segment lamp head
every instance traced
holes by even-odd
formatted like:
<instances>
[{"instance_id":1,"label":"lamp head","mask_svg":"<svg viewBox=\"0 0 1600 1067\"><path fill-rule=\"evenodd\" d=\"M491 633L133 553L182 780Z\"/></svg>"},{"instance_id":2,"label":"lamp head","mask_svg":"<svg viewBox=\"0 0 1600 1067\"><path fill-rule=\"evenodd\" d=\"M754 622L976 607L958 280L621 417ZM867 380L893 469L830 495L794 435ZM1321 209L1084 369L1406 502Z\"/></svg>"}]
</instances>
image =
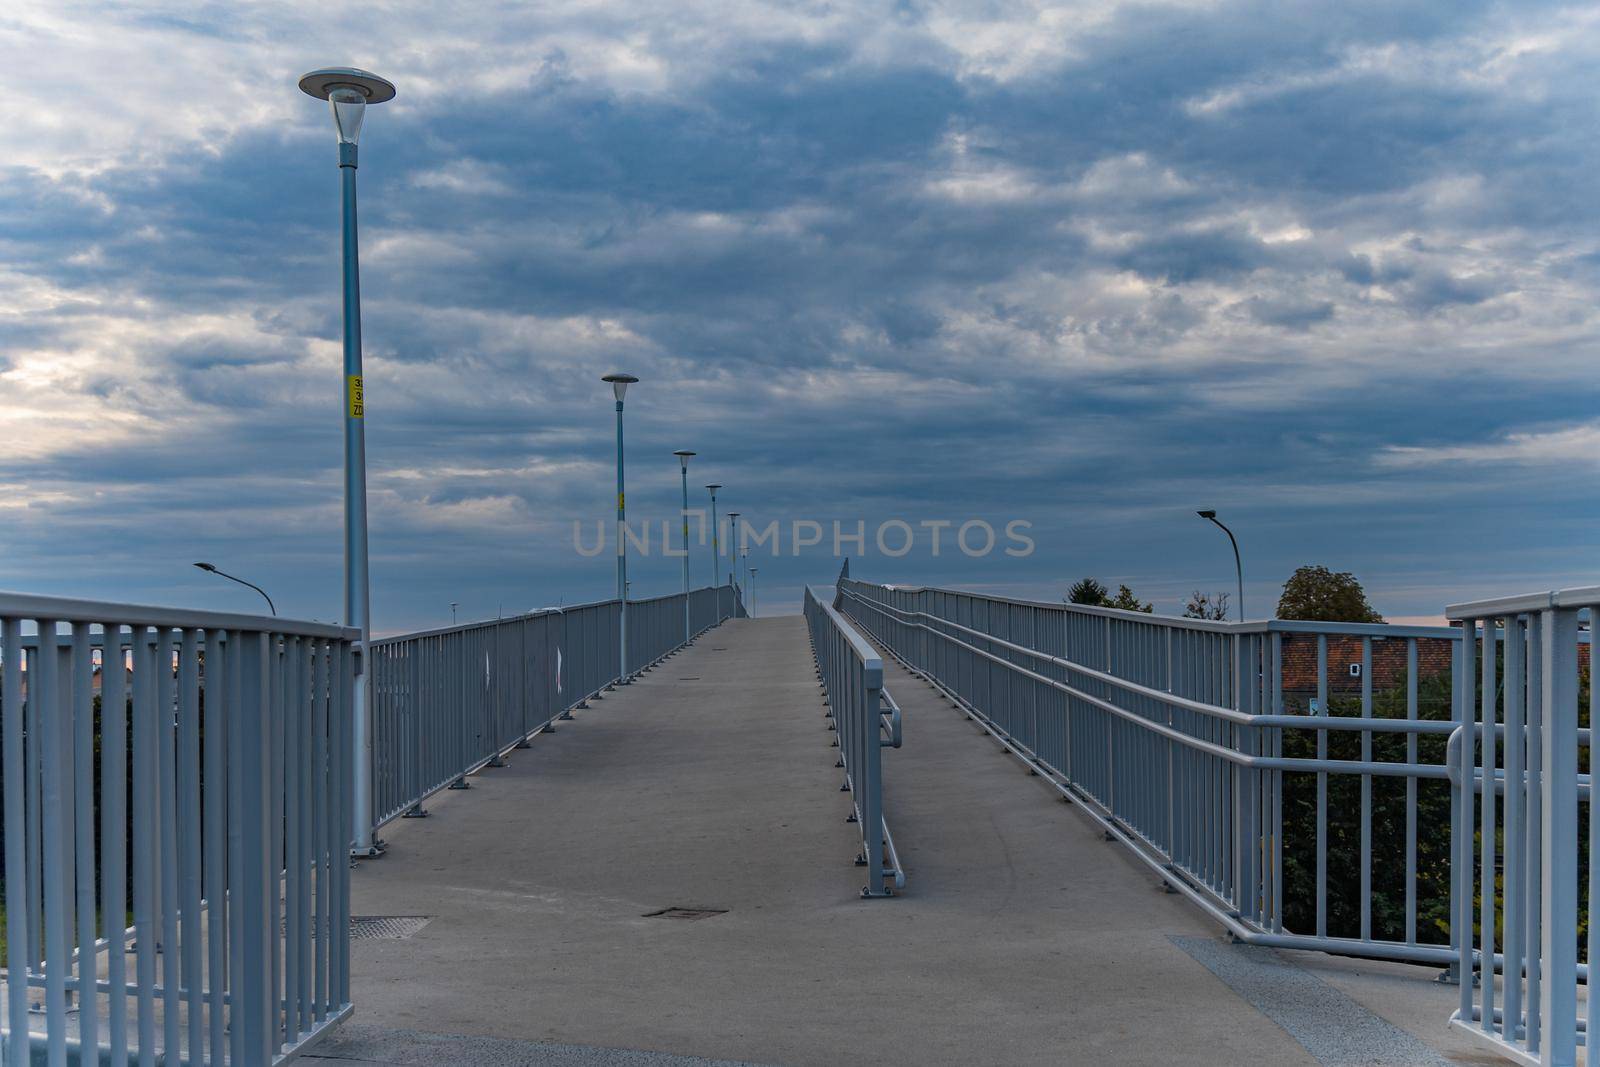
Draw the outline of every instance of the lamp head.
<instances>
[{"instance_id":1,"label":"lamp head","mask_svg":"<svg viewBox=\"0 0 1600 1067\"><path fill-rule=\"evenodd\" d=\"M201 570L209 572L215 572L216 570L215 566L208 562L195 562L193 565Z\"/></svg>"},{"instance_id":2,"label":"lamp head","mask_svg":"<svg viewBox=\"0 0 1600 1067\"><path fill-rule=\"evenodd\" d=\"M621 404L628 386L639 381L637 377L631 375L619 373L613 373L603 376L602 381L612 384L616 401Z\"/></svg>"},{"instance_id":3,"label":"lamp head","mask_svg":"<svg viewBox=\"0 0 1600 1067\"><path fill-rule=\"evenodd\" d=\"M688 450L676 450L673 454L679 458L681 467L684 471L687 469L689 458L694 456L698 453Z\"/></svg>"},{"instance_id":4,"label":"lamp head","mask_svg":"<svg viewBox=\"0 0 1600 1067\"><path fill-rule=\"evenodd\" d=\"M1215 520L1217 515L1216 510L1201 510L1197 512L1198 516L1208 520Z\"/></svg>"},{"instance_id":5,"label":"lamp head","mask_svg":"<svg viewBox=\"0 0 1600 1067\"><path fill-rule=\"evenodd\" d=\"M395 86L381 76L355 68L333 67L319 69L306 74L299 81L300 88L309 95L330 102L340 143L357 145L366 105L388 101L395 96Z\"/></svg>"},{"instance_id":6,"label":"lamp head","mask_svg":"<svg viewBox=\"0 0 1600 1067\"><path fill-rule=\"evenodd\" d=\"M720 484L709 484L705 486L711 493L714 497L716 492L724 487Z\"/></svg>"}]
</instances>

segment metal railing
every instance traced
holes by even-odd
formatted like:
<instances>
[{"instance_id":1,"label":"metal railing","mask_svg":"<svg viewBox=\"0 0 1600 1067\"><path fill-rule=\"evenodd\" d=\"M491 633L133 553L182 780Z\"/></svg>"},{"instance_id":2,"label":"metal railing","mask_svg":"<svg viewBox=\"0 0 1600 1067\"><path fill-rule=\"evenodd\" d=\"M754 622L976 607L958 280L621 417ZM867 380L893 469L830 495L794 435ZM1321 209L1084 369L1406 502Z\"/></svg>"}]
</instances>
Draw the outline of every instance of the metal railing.
<instances>
[{"instance_id":1,"label":"metal railing","mask_svg":"<svg viewBox=\"0 0 1600 1067\"><path fill-rule=\"evenodd\" d=\"M466 776L501 759L568 712L620 681L618 600L609 600L375 641L372 645L373 773L375 828L405 814L423 814L422 803L437 790L466 784ZM686 643L683 593L628 602L630 679ZM696 589L689 594L689 639L743 612L734 587L725 586Z\"/></svg>"},{"instance_id":2,"label":"metal railing","mask_svg":"<svg viewBox=\"0 0 1600 1067\"><path fill-rule=\"evenodd\" d=\"M1445 753L1450 732L1448 682L1461 637L1455 628L1288 622L1227 623L1162 617L1121 610L1025 601L945 590L876 585L840 577L840 608L907 667L936 686L1161 876L1241 939L1252 943L1454 965L1447 844L1451 804ZM1374 690L1374 661L1387 666L1393 685ZM1329 668L1341 655L1349 660L1344 677ZM1421 668L1443 663L1442 682Z\"/></svg>"},{"instance_id":3,"label":"metal railing","mask_svg":"<svg viewBox=\"0 0 1600 1067\"><path fill-rule=\"evenodd\" d=\"M1589 904L1600 890L1600 836L1592 805L1593 747L1588 723L1594 707L1584 646L1600 610L1600 588L1581 588L1451 606L1446 615L1468 627L1482 627L1483 641L1469 644L1458 665L1456 713L1461 729L1460 745L1475 773L1458 776L1454 874L1462 974L1478 959L1481 982L1462 982L1460 1006L1451 1023L1521 1063L1568 1066L1577 1063L1600 1064L1600 1045L1587 1039L1600 1030L1600 1000L1589 991L1580 1010L1579 992L1600 944L1600 933L1589 919Z\"/></svg>"},{"instance_id":4,"label":"metal railing","mask_svg":"<svg viewBox=\"0 0 1600 1067\"><path fill-rule=\"evenodd\" d=\"M0 594L0 685L6 942L3 1054L5 1064L94 1062L271 1064L292 1057L350 1011L348 954L351 698L358 630L282 619Z\"/></svg>"},{"instance_id":5,"label":"metal railing","mask_svg":"<svg viewBox=\"0 0 1600 1067\"><path fill-rule=\"evenodd\" d=\"M883 783L881 749L901 746L902 714L883 685L882 660L856 630L828 603L807 586L803 605L820 683L827 697L829 719L840 753L839 764L845 772L844 788L852 793L851 819L860 829L864 848L856 861L867 869L868 883L861 891L864 898L893 896L884 879L891 878L896 888L903 888L906 880L883 811Z\"/></svg>"}]
</instances>

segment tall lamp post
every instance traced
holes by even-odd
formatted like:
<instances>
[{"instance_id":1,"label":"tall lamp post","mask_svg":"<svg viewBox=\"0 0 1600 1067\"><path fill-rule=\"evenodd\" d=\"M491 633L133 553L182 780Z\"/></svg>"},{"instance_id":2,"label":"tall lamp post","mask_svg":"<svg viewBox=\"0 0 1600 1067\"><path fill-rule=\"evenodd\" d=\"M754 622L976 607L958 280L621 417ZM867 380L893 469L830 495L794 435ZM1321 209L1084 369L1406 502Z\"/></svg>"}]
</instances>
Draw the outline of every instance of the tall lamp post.
<instances>
[{"instance_id":1,"label":"tall lamp post","mask_svg":"<svg viewBox=\"0 0 1600 1067\"><path fill-rule=\"evenodd\" d=\"M395 86L380 76L354 68L324 68L305 74L298 85L309 96L330 101L338 140L338 164L342 178L344 439L345 479L345 624L360 631L363 660L370 641L370 608L364 431L364 392L362 367L357 218L357 146L367 104L386 102L395 96ZM354 754L352 851L360 856L377 854L372 827L372 752L371 711L367 682L370 672L365 665L352 684L354 708L352 738Z\"/></svg>"},{"instance_id":2,"label":"tall lamp post","mask_svg":"<svg viewBox=\"0 0 1600 1067\"><path fill-rule=\"evenodd\" d=\"M749 617L754 618L757 616L755 596L755 581L759 568L749 568L749 577L751 600L751 605L748 613Z\"/></svg>"},{"instance_id":3,"label":"tall lamp post","mask_svg":"<svg viewBox=\"0 0 1600 1067\"><path fill-rule=\"evenodd\" d=\"M692 450L678 450L673 453L680 459L682 490L682 532L683 544L684 632L684 640L686 645L691 637L689 541L687 469L690 458L697 454Z\"/></svg>"},{"instance_id":4,"label":"tall lamp post","mask_svg":"<svg viewBox=\"0 0 1600 1067\"><path fill-rule=\"evenodd\" d=\"M617 590L619 602L619 684L628 684L627 647L627 598L625 505L623 415L625 394L629 385L637 383L639 379L629 374L613 373L603 376L602 381L612 385L615 399L617 452L616 457L617 529Z\"/></svg>"},{"instance_id":5,"label":"tall lamp post","mask_svg":"<svg viewBox=\"0 0 1600 1067\"><path fill-rule=\"evenodd\" d=\"M266 601L272 615L276 616L275 606L269 595L260 587L246 580L222 571L209 562L195 562L194 567L219 576L250 588L260 594Z\"/></svg>"},{"instance_id":6,"label":"tall lamp post","mask_svg":"<svg viewBox=\"0 0 1600 1067\"><path fill-rule=\"evenodd\" d=\"M1197 511L1198 516L1215 524L1226 533L1232 545L1235 557L1238 594L1238 613L1240 621L1244 621L1245 617L1243 588L1242 581L1242 565L1237 541L1231 530L1217 519L1217 512L1209 509Z\"/></svg>"},{"instance_id":7,"label":"tall lamp post","mask_svg":"<svg viewBox=\"0 0 1600 1067\"><path fill-rule=\"evenodd\" d=\"M724 487L720 484L709 484L704 487L710 492L711 506L712 538L712 588L720 586L720 562L719 531L716 504L716 497L717 491Z\"/></svg>"},{"instance_id":8,"label":"tall lamp post","mask_svg":"<svg viewBox=\"0 0 1600 1067\"><path fill-rule=\"evenodd\" d=\"M742 586L743 578L738 568L739 536L738 537L740 513L730 511L729 515L730 561L730 581L737 586Z\"/></svg>"}]
</instances>

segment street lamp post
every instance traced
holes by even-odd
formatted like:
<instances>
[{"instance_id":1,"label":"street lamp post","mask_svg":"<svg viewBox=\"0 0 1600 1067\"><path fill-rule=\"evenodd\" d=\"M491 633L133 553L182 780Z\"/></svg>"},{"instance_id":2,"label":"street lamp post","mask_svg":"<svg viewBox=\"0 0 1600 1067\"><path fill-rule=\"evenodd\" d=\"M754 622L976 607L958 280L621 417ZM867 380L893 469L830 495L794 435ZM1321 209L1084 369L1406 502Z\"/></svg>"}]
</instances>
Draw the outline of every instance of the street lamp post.
<instances>
[{"instance_id":1,"label":"street lamp post","mask_svg":"<svg viewBox=\"0 0 1600 1067\"><path fill-rule=\"evenodd\" d=\"M617 527L617 587L619 603L619 684L628 684L627 644L627 614L628 582L626 571L624 452L623 423L624 397L629 385L636 383L639 379L629 374L613 373L604 376L601 380L612 385L615 399L617 452L616 459Z\"/></svg>"},{"instance_id":2,"label":"street lamp post","mask_svg":"<svg viewBox=\"0 0 1600 1067\"><path fill-rule=\"evenodd\" d=\"M451 602L452 620L452 626L457 625L457 614L458 602Z\"/></svg>"},{"instance_id":3,"label":"street lamp post","mask_svg":"<svg viewBox=\"0 0 1600 1067\"><path fill-rule=\"evenodd\" d=\"M682 527L683 549L684 626L684 643L688 643L691 637L689 542L687 471L689 459L697 454L692 450L678 450L673 453L680 459L682 490Z\"/></svg>"},{"instance_id":4,"label":"street lamp post","mask_svg":"<svg viewBox=\"0 0 1600 1067\"><path fill-rule=\"evenodd\" d=\"M709 484L704 487L710 492L711 506L712 551L712 587L717 588L720 583L720 562L719 531L716 504L716 497L717 491L724 487L720 484Z\"/></svg>"},{"instance_id":5,"label":"street lamp post","mask_svg":"<svg viewBox=\"0 0 1600 1067\"><path fill-rule=\"evenodd\" d=\"M363 668L353 682L353 852L360 855L377 854L372 826L372 737L366 654L370 637L370 608L364 431L364 393L361 346L356 177L359 136L367 105L388 101L395 96L394 84L372 73L354 68L323 68L304 75L298 85L309 96L330 101L338 139L338 164L342 177L343 311L343 392L345 456L345 624L360 631Z\"/></svg>"},{"instance_id":6,"label":"street lamp post","mask_svg":"<svg viewBox=\"0 0 1600 1067\"><path fill-rule=\"evenodd\" d=\"M738 565L739 541L738 537L740 513L730 511L729 515L730 559L730 581L737 587L742 585L743 578Z\"/></svg>"},{"instance_id":7,"label":"street lamp post","mask_svg":"<svg viewBox=\"0 0 1600 1067\"><path fill-rule=\"evenodd\" d=\"M757 616L755 592L755 584L756 578L759 568L750 568L749 573L750 595L750 608L747 614L753 619Z\"/></svg>"},{"instance_id":8,"label":"street lamp post","mask_svg":"<svg viewBox=\"0 0 1600 1067\"><path fill-rule=\"evenodd\" d=\"M1235 557L1238 595L1238 613L1240 621L1244 621L1245 617L1242 577L1242 566L1238 544L1231 530L1217 519L1217 511L1208 509L1197 511L1198 516L1211 521L1226 533L1232 545Z\"/></svg>"},{"instance_id":9,"label":"street lamp post","mask_svg":"<svg viewBox=\"0 0 1600 1067\"><path fill-rule=\"evenodd\" d=\"M250 588L260 594L267 602L272 615L276 616L275 606L269 595L260 587L248 581L231 574L223 572L208 562L195 562L194 567L219 576Z\"/></svg>"}]
</instances>

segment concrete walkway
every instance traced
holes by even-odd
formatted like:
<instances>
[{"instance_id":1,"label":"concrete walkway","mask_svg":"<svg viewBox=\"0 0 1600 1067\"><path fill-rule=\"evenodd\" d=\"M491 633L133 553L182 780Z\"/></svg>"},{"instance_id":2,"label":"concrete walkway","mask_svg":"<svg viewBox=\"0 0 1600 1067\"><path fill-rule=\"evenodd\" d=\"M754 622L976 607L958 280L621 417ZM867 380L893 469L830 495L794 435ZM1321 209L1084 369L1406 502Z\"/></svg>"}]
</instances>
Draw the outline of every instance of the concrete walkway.
<instances>
[{"instance_id":1,"label":"concrete walkway","mask_svg":"<svg viewBox=\"0 0 1600 1067\"><path fill-rule=\"evenodd\" d=\"M472 788L431 801L432 817L391 825L388 856L361 864L354 877L355 915L430 917L409 938L354 942L356 1020L316 1054L357 1063L692 1064L691 1057L759 1064L1302 1064L1346 1062L1293 1035L1293 1005L1255 1006L1250 981L1233 981L1233 962L1195 949L1218 930L1182 899L1162 893L1153 879L928 687L889 667L889 687L905 710L905 748L885 752L886 809L910 882L898 899L861 901L854 837L800 618L735 621L515 754L508 767L475 775ZM1409 991L1405 1018L1385 1019L1461 1062L1485 1062L1443 1039L1452 990L1429 988L1425 972L1344 966L1294 986L1305 997L1337 985L1352 1011L1383 1010L1383 996L1362 1000L1368 970ZM650 916L673 906L721 912L694 920Z\"/></svg>"}]
</instances>

